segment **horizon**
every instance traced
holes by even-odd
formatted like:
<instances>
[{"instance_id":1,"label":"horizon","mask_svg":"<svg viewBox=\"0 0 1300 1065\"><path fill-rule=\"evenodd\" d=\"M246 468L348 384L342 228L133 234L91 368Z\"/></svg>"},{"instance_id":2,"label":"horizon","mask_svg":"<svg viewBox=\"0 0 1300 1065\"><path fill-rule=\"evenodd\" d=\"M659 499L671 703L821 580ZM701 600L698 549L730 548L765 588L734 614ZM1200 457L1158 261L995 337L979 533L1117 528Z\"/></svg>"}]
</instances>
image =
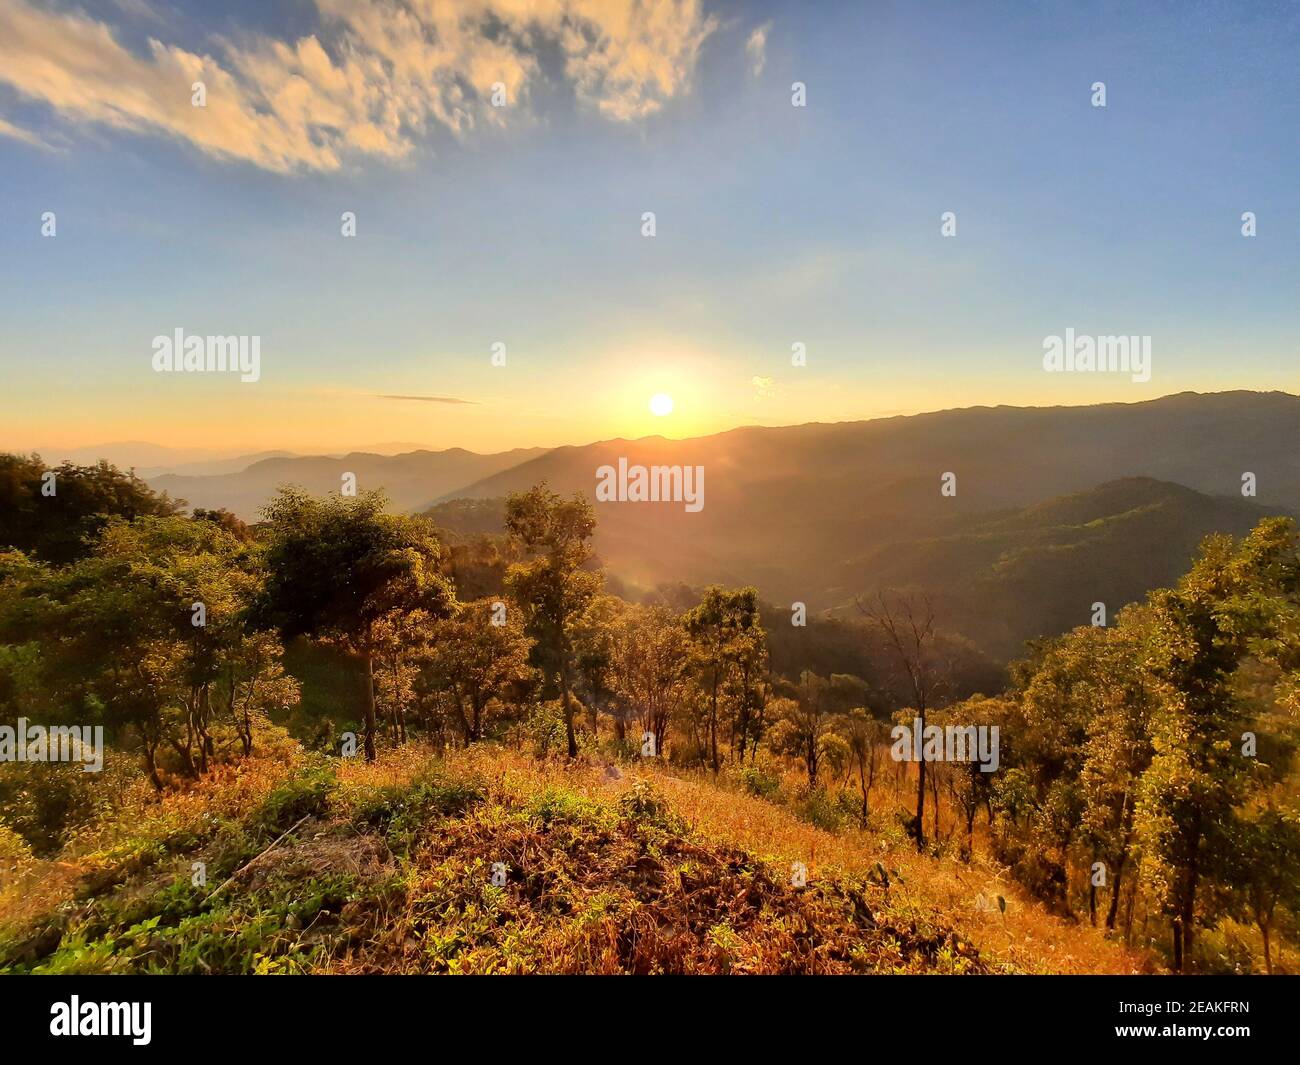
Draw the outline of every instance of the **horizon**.
<instances>
[{"instance_id":1,"label":"horizon","mask_svg":"<svg viewBox=\"0 0 1300 1065\"><path fill-rule=\"evenodd\" d=\"M751 429L794 429L809 426L832 426L982 410L1034 410L1110 406L1139 406L1187 396L1210 397L1233 395L1280 396L1300 400L1300 395L1281 389L1249 389L1243 388L1206 392L1187 390L1141 399L1065 404L975 404L833 420L818 420L780 424L738 424L715 432L681 435L659 432L630 437L618 436L587 440L567 440L555 445L523 444L495 451L479 451L452 442L442 447L410 441L368 444L315 450L294 450L269 444L218 450L170 448L155 441L138 439L105 441L89 444L0 447L1 452L13 454L38 454L47 460L62 454L112 449L149 448L173 452L172 464L230 461L245 458L262 461L272 458L296 458L343 457L360 454L394 457L420 452L464 451L471 454L489 456L521 451L548 452L563 448L579 448L611 443L637 443L657 439L682 442ZM166 467L167 463L134 462L130 465L148 468L153 466Z\"/></svg>"}]
</instances>

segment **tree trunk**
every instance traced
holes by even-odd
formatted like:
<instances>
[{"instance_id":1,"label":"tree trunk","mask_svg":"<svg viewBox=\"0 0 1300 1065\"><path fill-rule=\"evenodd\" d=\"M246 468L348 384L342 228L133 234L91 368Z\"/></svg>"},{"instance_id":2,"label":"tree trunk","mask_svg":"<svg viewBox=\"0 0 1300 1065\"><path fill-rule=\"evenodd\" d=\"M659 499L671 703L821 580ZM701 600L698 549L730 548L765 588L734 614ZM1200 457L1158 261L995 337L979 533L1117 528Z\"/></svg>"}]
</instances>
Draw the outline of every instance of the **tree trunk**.
<instances>
[{"instance_id":1,"label":"tree trunk","mask_svg":"<svg viewBox=\"0 0 1300 1065\"><path fill-rule=\"evenodd\" d=\"M926 762L924 756L924 732L926 725L926 716L924 706L919 710L919 725L921 732L921 742L920 747L922 756L918 762L918 781L915 828L915 837L918 850L923 850L925 845L924 826L924 817L926 778Z\"/></svg>"},{"instance_id":2,"label":"tree trunk","mask_svg":"<svg viewBox=\"0 0 1300 1065\"><path fill-rule=\"evenodd\" d=\"M1114 930L1119 904L1123 869L1125 858L1122 853L1117 861L1112 884L1112 890L1110 902L1105 922L1106 930Z\"/></svg>"},{"instance_id":3,"label":"tree trunk","mask_svg":"<svg viewBox=\"0 0 1300 1065\"><path fill-rule=\"evenodd\" d=\"M376 758L375 735L376 722L373 656L367 652L364 658L366 668L364 738L364 747L366 762L374 762Z\"/></svg>"},{"instance_id":4,"label":"tree trunk","mask_svg":"<svg viewBox=\"0 0 1300 1065\"><path fill-rule=\"evenodd\" d=\"M155 739L150 739L146 731L142 730L143 734L143 756L148 777L155 790L161 792L163 788L163 784L158 773L156 759L156 749L159 742Z\"/></svg>"},{"instance_id":5,"label":"tree trunk","mask_svg":"<svg viewBox=\"0 0 1300 1065\"><path fill-rule=\"evenodd\" d=\"M718 773L720 766L718 757L717 734L718 708L717 704L719 679L717 671L715 671L712 688L710 718L710 756L713 772Z\"/></svg>"},{"instance_id":6,"label":"tree trunk","mask_svg":"<svg viewBox=\"0 0 1300 1065\"><path fill-rule=\"evenodd\" d=\"M559 670L561 683L562 706L565 723L568 752L568 757L573 758L577 756L578 750L574 725L574 717L570 697L570 688L567 663L562 656Z\"/></svg>"}]
</instances>

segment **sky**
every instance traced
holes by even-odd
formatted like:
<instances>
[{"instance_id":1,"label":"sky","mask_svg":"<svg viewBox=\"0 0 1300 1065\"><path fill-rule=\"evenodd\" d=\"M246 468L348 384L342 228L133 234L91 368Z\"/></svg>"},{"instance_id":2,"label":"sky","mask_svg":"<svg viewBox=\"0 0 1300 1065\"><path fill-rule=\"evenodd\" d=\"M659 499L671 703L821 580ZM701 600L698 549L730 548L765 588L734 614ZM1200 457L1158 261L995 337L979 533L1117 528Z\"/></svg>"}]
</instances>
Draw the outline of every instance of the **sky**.
<instances>
[{"instance_id":1,"label":"sky","mask_svg":"<svg viewBox=\"0 0 1300 1065\"><path fill-rule=\"evenodd\" d=\"M1186 390L1300 390L1300 3L700 3L693 0L174 0L101 0L85 4L0 0L0 449L79 447L123 439L234 454L272 448L332 453L389 442L490 451L656 434L682 438L744 425L839 421L972 405L1134 402ZM1151 337L1150 381L1118 373L1046 373L1043 340L1066 331ZM260 337L260 375L155 372L153 339L184 334ZM671 414L651 414L650 398L672 396ZM1256 236L1242 236L1243 212L1254 212ZM355 214L356 236L342 235L344 212Z\"/></svg>"}]
</instances>

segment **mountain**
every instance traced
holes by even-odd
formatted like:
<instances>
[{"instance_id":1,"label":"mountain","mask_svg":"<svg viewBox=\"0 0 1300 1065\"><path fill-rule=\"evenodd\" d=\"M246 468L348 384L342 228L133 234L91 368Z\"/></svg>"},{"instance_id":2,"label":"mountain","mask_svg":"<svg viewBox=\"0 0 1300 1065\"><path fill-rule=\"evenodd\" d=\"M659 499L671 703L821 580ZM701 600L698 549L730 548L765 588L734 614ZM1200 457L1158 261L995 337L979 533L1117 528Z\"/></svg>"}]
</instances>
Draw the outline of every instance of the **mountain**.
<instances>
[{"instance_id":1,"label":"mountain","mask_svg":"<svg viewBox=\"0 0 1300 1065\"><path fill-rule=\"evenodd\" d=\"M1205 536L1216 532L1242 536L1269 514L1296 515L1278 507L1262 507L1246 499L1209 496L1178 485L1146 478L1127 478L994 517L970 521L965 529L943 535L882 544L840 566L836 581L844 593L878 587L916 587L930 594L946 627L962 634L998 660L1014 656L1028 638L1056 634L1091 621L1095 603L1104 603L1109 624L1121 606L1140 599L1152 588L1171 586L1188 568Z\"/></svg>"},{"instance_id":2,"label":"mountain","mask_svg":"<svg viewBox=\"0 0 1300 1065\"><path fill-rule=\"evenodd\" d=\"M844 585L844 563L881 546L965 531L965 521L1079 492L1122 478L1145 477L1178 484L1212 496L1240 496L1243 473L1255 474L1260 505L1295 509L1300 499L1300 399L1285 393L1231 392L1205 395L1185 393L1141 403L1049 408L973 408L863 422L740 429L690 440L617 440L555 449L448 495L493 499L546 480L555 491L593 495L598 467L626 458L630 464L703 465L706 503L698 513L688 513L682 504L597 502L597 548L610 564L634 583L652 584L661 579L755 583L777 601L802 600L813 610L838 605L852 590ZM956 474L956 495L941 495L941 474Z\"/></svg>"},{"instance_id":3,"label":"mountain","mask_svg":"<svg viewBox=\"0 0 1300 1065\"><path fill-rule=\"evenodd\" d=\"M204 460L151 467L137 468L136 473L147 480L167 474L198 476L216 475L239 472L254 464L268 459L298 457L291 451L271 450L245 455L241 455L229 458Z\"/></svg>"},{"instance_id":4,"label":"mountain","mask_svg":"<svg viewBox=\"0 0 1300 1065\"><path fill-rule=\"evenodd\" d=\"M124 470L133 468L145 475L143 471L160 471L184 464L198 464L222 460L228 454L212 448L173 448L142 441L119 441L74 448L58 447L40 447L32 449L51 465L68 461L81 465L93 465L102 459Z\"/></svg>"},{"instance_id":5,"label":"mountain","mask_svg":"<svg viewBox=\"0 0 1300 1065\"><path fill-rule=\"evenodd\" d=\"M456 448L439 451L424 450L391 456L356 451L342 456L302 456L265 458L237 471L213 475L163 474L149 478L151 487L187 501L191 507L225 508L250 521L257 519L259 510L283 484L298 485L317 495L340 490L344 472L356 475L358 490L384 488L396 509L406 511L421 507L430 499L540 455L544 449L520 449L487 456Z\"/></svg>"},{"instance_id":6,"label":"mountain","mask_svg":"<svg viewBox=\"0 0 1300 1065\"><path fill-rule=\"evenodd\" d=\"M785 552L778 580L758 586L765 597L783 604L797 597L779 595L777 588L802 587L834 617L859 618L855 600L880 588L917 590L928 595L945 630L965 637L993 659L1004 661L1019 653L1026 639L1060 633L1091 620L1094 602L1105 603L1108 623L1123 605L1141 599L1150 589L1171 585L1186 571L1205 536L1219 532L1241 537L1267 515L1297 516L1285 508L1261 506L1249 500L1212 496L1152 478L1126 478L1026 507L946 518L936 523L938 535L920 535L907 531L838 561L803 552ZM619 579L646 587L683 580L696 584L727 579L702 573L684 577L673 563L656 570L652 561L625 558L626 547L598 526L596 541L602 559ZM426 512L440 526L459 535L503 530L504 500L450 501ZM900 522L900 531L912 529L912 522Z\"/></svg>"},{"instance_id":7,"label":"mountain","mask_svg":"<svg viewBox=\"0 0 1300 1065\"><path fill-rule=\"evenodd\" d=\"M432 512L448 527L477 532L500 526L500 499L545 480L555 491L594 495L598 467L619 464L703 466L704 507L694 514L681 503L598 502L596 548L605 562L630 588L651 588L662 582L755 584L772 603L804 602L812 613L843 608L864 591L886 582L949 590L953 623L983 646L1004 651L1026 636L1086 621L1095 600L1117 605L1177 576L1208 531L1241 532L1265 514L1300 509L1300 398L1286 393L1229 392L1210 394L1185 393L1139 403L1047 408L981 407L847 423L745 428L682 441L657 437L481 455L462 450L267 459L221 476L158 476L150 483L199 507L225 506L249 520L282 483L296 483L317 494L338 490L343 472L356 473L359 488L383 487L399 510ZM962 604L981 601L1006 608L997 622ZM1258 497L1241 498L1242 477L1254 474ZM955 474L956 495L940 493L944 473ZM446 507L453 500L487 501L481 506Z\"/></svg>"}]
</instances>

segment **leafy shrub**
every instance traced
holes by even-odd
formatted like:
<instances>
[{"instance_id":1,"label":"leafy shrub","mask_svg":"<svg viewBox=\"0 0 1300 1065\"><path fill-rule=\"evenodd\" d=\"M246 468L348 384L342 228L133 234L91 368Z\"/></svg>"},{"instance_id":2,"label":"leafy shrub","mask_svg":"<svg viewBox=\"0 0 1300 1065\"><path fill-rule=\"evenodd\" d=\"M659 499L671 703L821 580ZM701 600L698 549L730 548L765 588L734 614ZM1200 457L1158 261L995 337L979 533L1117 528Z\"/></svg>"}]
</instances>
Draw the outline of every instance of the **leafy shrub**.
<instances>
[{"instance_id":1,"label":"leafy shrub","mask_svg":"<svg viewBox=\"0 0 1300 1065\"><path fill-rule=\"evenodd\" d=\"M26 840L7 826L0 824L0 887L20 873L32 860L32 851Z\"/></svg>"},{"instance_id":2,"label":"leafy shrub","mask_svg":"<svg viewBox=\"0 0 1300 1065\"><path fill-rule=\"evenodd\" d=\"M536 757L544 758L553 753L567 752L567 734L560 700L549 700L540 703L533 709L524 726L525 735L530 742Z\"/></svg>"},{"instance_id":3,"label":"leafy shrub","mask_svg":"<svg viewBox=\"0 0 1300 1065\"><path fill-rule=\"evenodd\" d=\"M822 830L833 832L838 830L841 826L843 815L837 804L823 788L816 788L804 794L795 805L796 816Z\"/></svg>"},{"instance_id":4,"label":"leafy shrub","mask_svg":"<svg viewBox=\"0 0 1300 1065\"><path fill-rule=\"evenodd\" d=\"M532 799L526 807L527 817L548 824L557 821L588 825L598 825L607 820L607 811L599 803L568 791L548 787Z\"/></svg>"},{"instance_id":5,"label":"leafy shrub","mask_svg":"<svg viewBox=\"0 0 1300 1065\"><path fill-rule=\"evenodd\" d=\"M737 775L738 782L746 793L762 799L773 800L779 797L781 789L781 779L778 773L759 766L750 765L742 768Z\"/></svg>"},{"instance_id":6,"label":"leafy shrub","mask_svg":"<svg viewBox=\"0 0 1300 1065\"><path fill-rule=\"evenodd\" d=\"M354 811L354 820L357 824L377 829L385 833L390 847L397 852L407 853L423 828L440 818L459 815L486 798L486 791L480 782L472 780L449 779L436 775L428 775L413 782L410 786L379 789L359 802Z\"/></svg>"},{"instance_id":7,"label":"leafy shrub","mask_svg":"<svg viewBox=\"0 0 1300 1065\"><path fill-rule=\"evenodd\" d=\"M329 798L336 785L336 779L327 764L318 763L307 768L299 775L292 777L272 790L249 818L249 828L270 835L279 835L305 816L326 814Z\"/></svg>"},{"instance_id":8,"label":"leafy shrub","mask_svg":"<svg viewBox=\"0 0 1300 1065\"><path fill-rule=\"evenodd\" d=\"M674 834L683 834L689 829L684 820L672 812L667 800L646 781L638 780L618 801L618 811L624 819L632 822L649 824Z\"/></svg>"},{"instance_id":9,"label":"leafy shrub","mask_svg":"<svg viewBox=\"0 0 1300 1065\"><path fill-rule=\"evenodd\" d=\"M105 766L101 772L85 772L79 765L49 762L8 762L0 764L0 823L22 838L37 857L49 857L57 853L75 830L96 820L119 800L122 792L136 774L134 767L127 767L125 758L111 758L106 753Z\"/></svg>"}]
</instances>

